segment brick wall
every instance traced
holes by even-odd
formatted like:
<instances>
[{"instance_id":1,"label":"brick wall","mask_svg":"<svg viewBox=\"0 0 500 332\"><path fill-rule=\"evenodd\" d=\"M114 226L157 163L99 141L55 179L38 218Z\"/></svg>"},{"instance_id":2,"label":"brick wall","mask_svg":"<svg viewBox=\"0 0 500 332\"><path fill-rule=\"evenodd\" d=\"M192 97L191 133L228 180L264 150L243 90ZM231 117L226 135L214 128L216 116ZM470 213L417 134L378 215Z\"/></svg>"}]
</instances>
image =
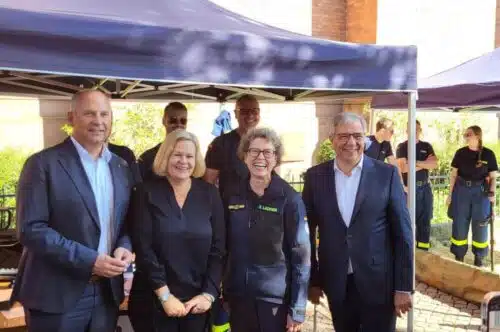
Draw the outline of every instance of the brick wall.
<instances>
[{"instance_id":1,"label":"brick wall","mask_svg":"<svg viewBox=\"0 0 500 332\"><path fill-rule=\"evenodd\" d=\"M327 39L345 41L346 39L346 22L347 18L346 11L346 0L312 0L312 34L313 36Z\"/></svg>"}]
</instances>

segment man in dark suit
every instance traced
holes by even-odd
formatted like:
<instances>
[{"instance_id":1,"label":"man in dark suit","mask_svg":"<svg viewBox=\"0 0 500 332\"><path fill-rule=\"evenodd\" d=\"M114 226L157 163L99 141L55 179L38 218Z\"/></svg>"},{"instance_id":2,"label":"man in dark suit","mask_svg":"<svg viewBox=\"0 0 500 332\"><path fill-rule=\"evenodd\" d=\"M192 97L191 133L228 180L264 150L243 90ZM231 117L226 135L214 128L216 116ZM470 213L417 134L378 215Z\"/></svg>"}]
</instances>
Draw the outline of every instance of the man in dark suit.
<instances>
[{"instance_id":1,"label":"man in dark suit","mask_svg":"<svg viewBox=\"0 0 500 332\"><path fill-rule=\"evenodd\" d=\"M306 172L303 196L307 211L312 247L311 266L310 299L313 303L318 303L323 291L327 296L336 332L370 331L377 332L395 331L396 316L407 312L412 307L413 277L413 238L411 224L403 189L397 170L394 166L363 156L366 125L364 119L354 113L341 113L335 117L333 133L330 137L336 154L336 159L313 167ZM319 249L317 258L315 245L317 227L319 232Z\"/></svg>"},{"instance_id":2,"label":"man in dark suit","mask_svg":"<svg viewBox=\"0 0 500 332\"><path fill-rule=\"evenodd\" d=\"M35 154L26 161L20 177L17 196L17 222L20 242L24 247L11 302L18 301L24 305L28 331L110 332L115 330L119 305L123 299L123 274L132 260L131 245L124 223L132 182L129 167L124 160L109 152L105 144L111 129L112 110L109 97L98 91L84 90L73 97L69 120L73 128L72 136L60 144Z\"/></svg>"},{"instance_id":3,"label":"man in dark suit","mask_svg":"<svg viewBox=\"0 0 500 332\"><path fill-rule=\"evenodd\" d=\"M165 128L166 134L167 135L171 132L177 129L186 129L187 125L188 116L186 107L183 103L177 102L171 102L165 107L162 122ZM152 166L157 153L160 147L162 142L157 144L157 145L150 149L145 151L138 159L138 163L141 176L143 180L146 180L152 176L155 176L152 170Z\"/></svg>"}]
</instances>

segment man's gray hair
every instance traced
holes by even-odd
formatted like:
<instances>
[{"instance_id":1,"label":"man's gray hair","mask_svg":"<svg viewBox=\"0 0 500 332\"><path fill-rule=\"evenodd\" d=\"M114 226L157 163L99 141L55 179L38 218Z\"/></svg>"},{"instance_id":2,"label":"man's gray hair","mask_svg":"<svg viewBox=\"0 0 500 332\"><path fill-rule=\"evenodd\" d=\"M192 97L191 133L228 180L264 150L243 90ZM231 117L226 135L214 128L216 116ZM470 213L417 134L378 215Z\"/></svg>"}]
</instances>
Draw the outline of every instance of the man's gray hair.
<instances>
[{"instance_id":1,"label":"man's gray hair","mask_svg":"<svg viewBox=\"0 0 500 332\"><path fill-rule=\"evenodd\" d=\"M271 143L274 147L277 166L281 164L282 158L284 154L284 148L281 140L279 136L273 129L267 128L254 128L247 132L247 134L242 137L237 151L239 159L244 160L246 154L249 148L252 141L258 138L264 139Z\"/></svg>"},{"instance_id":2,"label":"man's gray hair","mask_svg":"<svg viewBox=\"0 0 500 332\"><path fill-rule=\"evenodd\" d=\"M355 113L347 112L341 112L336 115L333 120L333 124L331 132L332 135L334 135L337 127L344 124L351 123L360 123L363 129L363 133L365 133L367 128L367 125L365 119L361 116Z\"/></svg>"}]
</instances>

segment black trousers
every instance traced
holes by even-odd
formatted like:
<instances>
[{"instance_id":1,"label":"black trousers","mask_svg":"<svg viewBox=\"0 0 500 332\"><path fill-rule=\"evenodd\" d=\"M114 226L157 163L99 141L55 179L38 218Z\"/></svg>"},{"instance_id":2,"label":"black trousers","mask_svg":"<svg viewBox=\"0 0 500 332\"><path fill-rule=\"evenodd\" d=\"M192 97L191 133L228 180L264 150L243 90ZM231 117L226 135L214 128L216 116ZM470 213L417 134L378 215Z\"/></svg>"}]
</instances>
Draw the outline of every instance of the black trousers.
<instances>
[{"instance_id":1,"label":"black trousers","mask_svg":"<svg viewBox=\"0 0 500 332\"><path fill-rule=\"evenodd\" d=\"M60 314L54 314L32 309L27 309L25 313L28 332L114 332L116 328L118 315L118 308L113 299L109 282L105 280L98 282L88 284L82 296L74 308L67 312Z\"/></svg>"},{"instance_id":2,"label":"black trousers","mask_svg":"<svg viewBox=\"0 0 500 332\"><path fill-rule=\"evenodd\" d=\"M336 332L395 332L396 318L393 304L387 305L368 305L364 303L362 295L359 293L354 280L354 276L352 274L347 277L346 292L346 296L343 302L335 302L332 297L328 298L334 327Z\"/></svg>"},{"instance_id":3,"label":"black trousers","mask_svg":"<svg viewBox=\"0 0 500 332\"><path fill-rule=\"evenodd\" d=\"M231 332L284 332L286 327L287 313L287 306L282 304L275 304L263 301L243 298L229 299L230 314L230 324Z\"/></svg>"}]
</instances>

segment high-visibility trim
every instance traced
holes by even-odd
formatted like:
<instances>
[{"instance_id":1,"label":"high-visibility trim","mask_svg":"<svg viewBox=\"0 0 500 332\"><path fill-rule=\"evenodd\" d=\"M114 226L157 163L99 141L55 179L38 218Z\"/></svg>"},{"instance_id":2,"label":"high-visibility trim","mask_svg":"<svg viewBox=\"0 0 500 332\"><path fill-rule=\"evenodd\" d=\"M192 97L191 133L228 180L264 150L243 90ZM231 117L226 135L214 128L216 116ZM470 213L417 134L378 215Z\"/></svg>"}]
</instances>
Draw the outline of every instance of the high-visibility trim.
<instances>
[{"instance_id":1,"label":"high-visibility trim","mask_svg":"<svg viewBox=\"0 0 500 332\"><path fill-rule=\"evenodd\" d=\"M226 332L230 329L230 325L229 322L222 325L213 325L211 331L214 332Z\"/></svg>"},{"instance_id":2,"label":"high-visibility trim","mask_svg":"<svg viewBox=\"0 0 500 332\"><path fill-rule=\"evenodd\" d=\"M452 236L451 240L451 243L457 246L464 246L468 244L468 240L467 239L463 240L459 240L455 239Z\"/></svg>"},{"instance_id":3,"label":"high-visibility trim","mask_svg":"<svg viewBox=\"0 0 500 332\"><path fill-rule=\"evenodd\" d=\"M478 242L474 241L473 240L472 245L477 248L483 249L488 247L488 243L487 241L485 242Z\"/></svg>"},{"instance_id":4,"label":"high-visibility trim","mask_svg":"<svg viewBox=\"0 0 500 332\"><path fill-rule=\"evenodd\" d=\"M421 242L417 242L417 247L420 248L429 249L430 247L430 243Z\"/></svg>"}]
</instances>

